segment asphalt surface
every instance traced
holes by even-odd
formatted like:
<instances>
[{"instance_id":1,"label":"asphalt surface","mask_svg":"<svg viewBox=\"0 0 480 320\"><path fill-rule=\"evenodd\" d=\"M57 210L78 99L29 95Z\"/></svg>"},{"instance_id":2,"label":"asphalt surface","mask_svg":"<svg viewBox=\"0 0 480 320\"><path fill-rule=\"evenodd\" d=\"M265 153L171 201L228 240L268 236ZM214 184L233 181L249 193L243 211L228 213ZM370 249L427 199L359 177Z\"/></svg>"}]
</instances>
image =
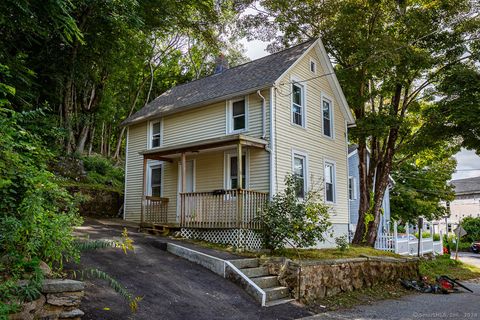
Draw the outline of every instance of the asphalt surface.
<instances>
[{"instance_id":1,"label":"asphalt surface","mask_svg":"<svg viewBox=\"0 0 480 320\"><path fill-rule=\"evenodd\" d=\"M463 262L477 267L480 268L480 254L476 253L468 252L459 252L458 255L459 260Z\"/></svg>"},{"instance_id":2,"label":"asphalt surface","mask_svg":"<svg viewBox=\"0 0 480 320\"><path fill-rule=\"evenodd\" d=\"M102 280L87 280L87 289L80 308L85 312L84 320L91 319L196 319L294 319L312 315L306 309L293 303L266 308L262 308L244 290L227 280L198 265L185 260L160 249L160 238L137 233L132 228L128 234L134 240L135 252L130 252L126 255L119 249L103 249L82 254L80 268L97 268L106 272L122 284L135 296L143 297L136 314L131 313L127 303ZM80 236L87 236L92 239L110 239L121 236L121 227L103 225L94 220L87 220L84 226L78 229L76 233Z\"/></svg>"}]
</instances>

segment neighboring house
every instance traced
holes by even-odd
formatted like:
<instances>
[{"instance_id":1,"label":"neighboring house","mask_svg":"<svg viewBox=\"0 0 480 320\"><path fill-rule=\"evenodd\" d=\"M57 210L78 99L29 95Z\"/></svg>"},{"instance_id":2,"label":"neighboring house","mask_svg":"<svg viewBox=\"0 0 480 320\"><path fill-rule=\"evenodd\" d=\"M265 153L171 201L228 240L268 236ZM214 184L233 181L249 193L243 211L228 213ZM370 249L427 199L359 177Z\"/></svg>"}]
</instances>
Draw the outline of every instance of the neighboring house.
<instances>
[{"instance_id":1,"label":"neighboring house","mask_svg":"<svg viewBox=\"0 0 480 320\"><path fill-rule=\"evenodd\" d=\"M359 182L359 158L357 149L357 145L352 145L348 147L348 162L349 168L348 187L349 205L350 227L349 231L352 236L356 229L358 223L359 211L359 206L360 200L358 195L360 187ZM389 232L390 228L390 190L393 181L390 178L390 182L385 192L385 193L382 205L383 213L381 217L378 233L380 234ZM369 154L367 151L367 161L369 161Z\"/></svg>"},{"instance_id":2,"label":"neighboring house","mask_svg":"<svg viewBox=\"0 0 480 320\"><path fill-rule=\"evenodd\" d=\"M454 186L455 198L453 201L445 204L450 213L447 219L441 219L437 221L440 225L440 230L445 230L448 232L452 232L461 221L463 219L467 217L480 217L480 176L470 178L454 180L450 181L450 184Z\"/></svg>"},{"instance_id":3,"label":"neighboring house","mask_svg":"<svg viewBox=\"0 0 480 320\"><path fill-rule=\"evenodd\" d=\"M123 122L127 129L124 219L133 221L178 227L184 237L197 237L212 241L240 244L252 247L259 245L259 241L252 229L260 228L255 216L270 196L284 190L284 176L293 172L304 181L299 193L301 197L311 186L323 189L325 199L332 209L331 219L336 236L347 233L349 220L347 187L348 175L346 130L354 121L321 40L303 43L286 50L231 68L219 67L216 74L172 88Z\"/></svg>"}]
</instances>

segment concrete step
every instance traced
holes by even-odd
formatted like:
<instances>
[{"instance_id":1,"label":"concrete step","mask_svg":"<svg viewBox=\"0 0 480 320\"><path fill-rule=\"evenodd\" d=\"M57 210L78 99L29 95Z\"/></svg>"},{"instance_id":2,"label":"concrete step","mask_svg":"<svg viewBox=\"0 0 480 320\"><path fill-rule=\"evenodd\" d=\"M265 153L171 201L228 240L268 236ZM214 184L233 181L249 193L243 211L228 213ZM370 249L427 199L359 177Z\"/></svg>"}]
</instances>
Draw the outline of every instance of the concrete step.
<instances>
[{"instance_id":1,"label":"concrete step","mask_svg":"<svg viewBox=\"0 0 480 320\"><path fill-rule=\"evenodd\" d=\"M240 269L240 271L250 278L257 277L265 276L269 275L268 269L265 267L256 267L252 268L244 268Z\"/></svg>"},{"instance_id":2,"label":"concrete step","mask_svg":"<svg viewBox=\"0 0 480 320\"><path fill-rule=\"evenodd\" d=\"M295 301L295 299L289 298L283 298L285 299L280 299L266 302L265 305L265 307L269 307L278 305Z\"/></svg>"},{"instance_id":3,"label":"concrete step","mask_svg":"<svg viewBox=\"0 0 480 320\"><path fill-rule=\"evenodd\" d=\"M287 287L273 287L271 288L265 288L264 290L266 294L266 299L267 303L269 301L277 300L289 297L289 291Z\"/></svg>"},{"instance_id":4,"label":"concrete step","mask_svg":"<svg viewBox=\"0 0 480 320\"><path fill-rule=\"evenodd\" d=\"M239 269L248 268L252 268L259 267L259 260L256 258L252 258L250 259L246 259L230 260L230 261L233 265Z\"/></svg>"},{"instance_id":5,"label":"concrete step","mask_svg":"<svg viewBox=\"0 0 480 320\"><path fill-rule=\"evenodd\" d=\"M255 277L250 279L261 288L268 288L275 287L279 286L278 277L274 275L273 276L269 276Z\"/></svg>"}]
</instances>

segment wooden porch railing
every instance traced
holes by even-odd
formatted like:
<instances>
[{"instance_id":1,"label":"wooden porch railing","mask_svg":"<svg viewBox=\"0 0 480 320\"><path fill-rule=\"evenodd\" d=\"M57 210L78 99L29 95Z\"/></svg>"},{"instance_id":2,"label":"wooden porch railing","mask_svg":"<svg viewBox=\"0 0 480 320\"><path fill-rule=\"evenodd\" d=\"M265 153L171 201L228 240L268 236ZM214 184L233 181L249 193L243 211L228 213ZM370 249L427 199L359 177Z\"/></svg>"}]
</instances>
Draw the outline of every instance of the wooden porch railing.
<instances>
[{"instance_id":1,"label":"wooden porch railing","mask_svg":"<svg viewBox=\"0 0 480 320\"><path fill-rule=\"evenodd\" d=\"M204 192L180 193L181 207L181 219L180 224L183 227L198 228L230 228L259 229L261 226L257 218L259 214L268 200L268 193L249 190L227 190L218 192Z\"/></svg>"},{"instance_id":2,"label":"wooden porch railing","mask_svg":"<svg viewBox=\"0 0 480 320\"><path fill-rule=\"evenodd\" d=\"M141 220L142 224L157 224L168 223L167 219L168 205L169 199L161 197L145 196L142 202L142 215Z\"/></svg>"}]
</instances>

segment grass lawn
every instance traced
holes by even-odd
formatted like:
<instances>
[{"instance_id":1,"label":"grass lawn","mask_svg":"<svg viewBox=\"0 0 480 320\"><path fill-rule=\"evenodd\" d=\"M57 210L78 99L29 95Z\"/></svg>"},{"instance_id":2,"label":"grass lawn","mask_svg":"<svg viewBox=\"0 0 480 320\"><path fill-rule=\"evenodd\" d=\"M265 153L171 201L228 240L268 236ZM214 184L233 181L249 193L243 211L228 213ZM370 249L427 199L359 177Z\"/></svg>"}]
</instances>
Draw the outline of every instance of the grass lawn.
<instances>
[{"instance_id":1,"label":"grass lawn","mask_svg":"<svg viewBox=\"0 0 480 320\"><path fill-rule=\"evenodd\" d=\"M460 280L464 280L476 278L480 278L480 269L478 268L450 258L451 257L447 255L437 257L433 260L422 261L420 264L420 272L423 276L427 276L428 278L433 280L437 276L442 275L446 275L452 278L455 278Z\"/></svg>"},{"instance_id":2,"label":"grass lawn","mask_svg":"<svg viewBox=\"0 0 480 320\"><path fill-rule=\"evenodd\" d=\"M183 240L207 248L228 252L247 257L285 257L294 260L321 260L332 259L355 258L360 257L363 255L373 256L404 257L394 253L375 249L370 247L356 246L350 246L350 248L344 251L340 251L339 249L285 249L277 250L272 253L262 251L260 252L256 252L239 250L231 246L218 244L199 240Z\"/></svg>"}]
</instances>

